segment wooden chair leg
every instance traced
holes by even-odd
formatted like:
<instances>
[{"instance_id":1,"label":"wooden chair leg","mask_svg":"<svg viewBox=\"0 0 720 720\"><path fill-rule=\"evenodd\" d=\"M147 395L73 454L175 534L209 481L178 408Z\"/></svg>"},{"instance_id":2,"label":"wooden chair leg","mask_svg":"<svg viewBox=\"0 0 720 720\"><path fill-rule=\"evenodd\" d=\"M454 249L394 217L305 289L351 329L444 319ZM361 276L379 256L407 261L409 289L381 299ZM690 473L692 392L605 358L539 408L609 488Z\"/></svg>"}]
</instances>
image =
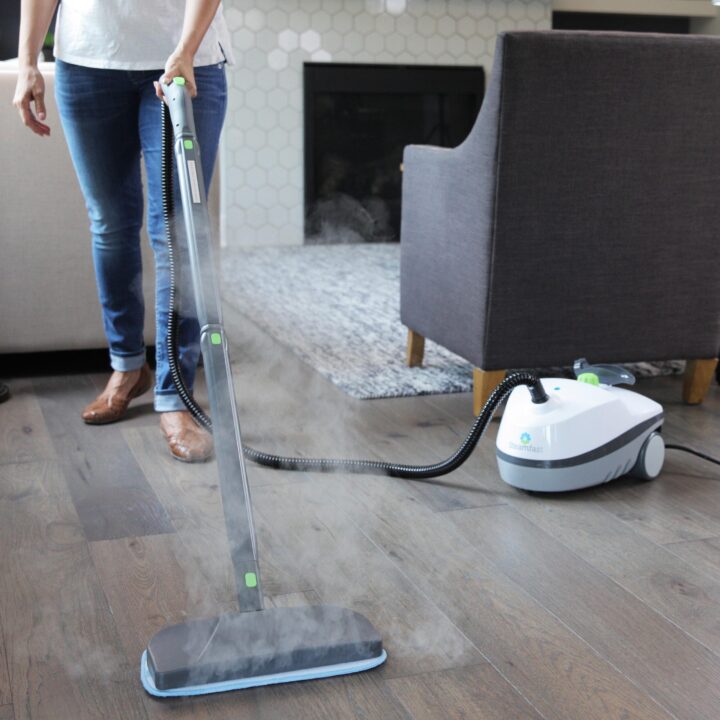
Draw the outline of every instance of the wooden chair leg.
<instances>
[{"instance_id":1,"label":"wooden chair leg","mask_svg":"<svg viewBox=\"0 0 720 720\"><path fill-rule=\"evenodd\" d=\"M704 359L688 360L686 371L684 376L683 399L685 403L693 405L702 403L703 400L709 389L718 361L717 357L714 359Z\"/></svg>"},{"instance_id":2,"label":"wooden chair leg","mask_svg":"<svg viewBox=\"0 0 720 720\"><path fill-rule=\"evenodd\" d=\"M423 361L425 344L425 337L410 329L408 329L407 344L407 365L410 367L414 367L421 366Z\"/></svg>"},{"instance_id":3,"label":"wooden chair leg","mask_svg":"<svg viewBox=\"0 0 720 720\"><path fill-rule=\"evenodd\" d=\"M473 412L475 416L479 415L482 409L492 392L497 386L504 379L506 374L506 370L490 371L485 371L478 368L473 368Z\"/></svg>"}]
</instances>

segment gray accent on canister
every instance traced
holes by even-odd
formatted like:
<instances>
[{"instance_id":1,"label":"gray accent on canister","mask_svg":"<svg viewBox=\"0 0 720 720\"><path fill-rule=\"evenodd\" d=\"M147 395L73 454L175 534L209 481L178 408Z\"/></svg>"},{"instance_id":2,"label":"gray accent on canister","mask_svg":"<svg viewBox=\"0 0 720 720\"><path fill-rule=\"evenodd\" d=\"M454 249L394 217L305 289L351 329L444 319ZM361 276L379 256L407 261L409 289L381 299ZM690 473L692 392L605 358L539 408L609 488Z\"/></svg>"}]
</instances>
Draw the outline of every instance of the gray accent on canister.
<instances>
[{"instance_id":1,"label":"gray accent on canister","mask_svg":"<svg viewBox=\"0 0 720 720\"><path fill-rule=\"evenodd\" d=\"M633 471L646 440L661 424L657 423L655 427L648 430L625 445L600 457L582 464L550 467L540 465L530 465L508 462L498 453L497 458L500 475L505 482L520 489L539 492L560 492L580 489L608 482Z\"/></svg>"}]
</instances>

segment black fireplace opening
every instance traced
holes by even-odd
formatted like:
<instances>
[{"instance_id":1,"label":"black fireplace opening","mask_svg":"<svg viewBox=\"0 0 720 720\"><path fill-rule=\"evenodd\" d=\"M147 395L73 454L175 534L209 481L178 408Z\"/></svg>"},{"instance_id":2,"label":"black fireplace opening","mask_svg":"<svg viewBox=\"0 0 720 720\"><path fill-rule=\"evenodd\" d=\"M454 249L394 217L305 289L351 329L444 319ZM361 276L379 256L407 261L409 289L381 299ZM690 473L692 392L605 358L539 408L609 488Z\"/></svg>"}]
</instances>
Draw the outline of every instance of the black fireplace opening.
<instances>
[{"instance_id":1,"label":"black fireplace opening","mask_svg":"<svg viewBox=\"0 0 720 720\"><path fill-rule=\"evenodd\" d=\"M307 244L398 241L400 236L402 161L404 148L411 143L455 147L466 138L476 119L484 95L485 75L482 67L322 63L305 63L304 68L304 104L305 240Z\"/></svg>"},{"instance_id":2,"label":"black fireplace opening","mask_svg":"<svg viewBox=\"0 0 720 720\"><path fill-rule=\"evenodd\" d=\"M569 30L613 31L657 33L686 34L690 33L690 18L686 16L666 16L658 15L617 13L569 12L555 11L552 15L552 29Z\"/></svg>"}]
</instances>

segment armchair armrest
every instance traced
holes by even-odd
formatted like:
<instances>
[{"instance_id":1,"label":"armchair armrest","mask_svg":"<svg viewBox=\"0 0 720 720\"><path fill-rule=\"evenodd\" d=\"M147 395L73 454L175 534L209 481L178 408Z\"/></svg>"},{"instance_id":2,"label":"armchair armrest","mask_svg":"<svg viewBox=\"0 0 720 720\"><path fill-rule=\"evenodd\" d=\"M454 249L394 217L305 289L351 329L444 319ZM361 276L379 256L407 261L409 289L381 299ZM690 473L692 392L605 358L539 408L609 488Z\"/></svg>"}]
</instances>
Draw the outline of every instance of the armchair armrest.
<instances>
[{"instance_id":1,"label":"armchair armrest","mask_svg":"<svg viewBox=\"0 0 720 720\"><path fill-rule=\"evenodd\" d=\"M404 156L403 192L401 235L401 320L407 327L461 355L482 368L487 298L491 263L494 198L494 174L486 171L494 167L494 157L478 162L477 156L471 157L468 144L452 149L423 146L407 146Z\"/></svg>"}]
</instances>

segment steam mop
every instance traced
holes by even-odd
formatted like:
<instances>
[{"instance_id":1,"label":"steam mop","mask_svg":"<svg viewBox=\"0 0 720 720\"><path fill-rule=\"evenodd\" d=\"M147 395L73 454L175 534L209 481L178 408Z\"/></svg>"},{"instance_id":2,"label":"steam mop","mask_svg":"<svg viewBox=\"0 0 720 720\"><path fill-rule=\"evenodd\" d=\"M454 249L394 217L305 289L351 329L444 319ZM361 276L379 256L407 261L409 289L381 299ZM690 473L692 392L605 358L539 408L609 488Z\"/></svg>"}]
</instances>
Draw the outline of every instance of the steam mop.
<instances>
[{"instance_id":1,"label":"steam mop","mask_svg":"<svg viewBox=\"0 0 720 720\"><path fill-rule=\"evenodd\" d=\"M240 612L213 618L193 620L163 628L150 640L141 660L141 682L150 694L162 697L187 696L360 672L380 665L387 659L380 635L366 618L352 610L326 605L305 607L264 609L249 486L243 460L244 456L218 290L214 281L209 219L191 103L182 78L177 78L163 89L169 110L188 247L190 272L201 336L201 345L214 431L214 440L223 506Z\"/></svg>"},{"instance_id":2,"label":"steam mop","mask_svg":"<svg viewBox=\"0 0 720 720\"><path fill-rule=\"evenodd\" d=\"M164 628L151 639L141 661L141 681L148 692L159 697L187 696L360 672L379 666L387 658L380 636L368 620L354 611L332 606L263 609L256 543L244 457L273 468L316 472L370 473L410 479L434 478L454 471L468 458L503 400L508 400L496 441L496 456L501 477L507 484L528 491L561 492L594 486L628 473L647 480L658 476L663 466L665 447L683 450L720 465L720 461L686 447L664 444L662 436L663 410L658 403L617 385L634 383L634 377L620 365L589 365L584 359L575 362L575 378L538 378L533 372L512 372L494 390L459 449L444 461L428 465L408 465L381 461L282 457L251 448L242 443L218 290L214 280L209 221L191 103L182 78L163 88L166 100L163 131L163 194L171 264L171 311L167 340L170 368L177 391L197 422L213 432L223 505L240 612L213 618L193 620ZM177 166L193 292L201 331L201 344L212 419L197 405L182 378L177 358L173 237L172 162L173 148Z\"/></svg>"}]
</instances>

